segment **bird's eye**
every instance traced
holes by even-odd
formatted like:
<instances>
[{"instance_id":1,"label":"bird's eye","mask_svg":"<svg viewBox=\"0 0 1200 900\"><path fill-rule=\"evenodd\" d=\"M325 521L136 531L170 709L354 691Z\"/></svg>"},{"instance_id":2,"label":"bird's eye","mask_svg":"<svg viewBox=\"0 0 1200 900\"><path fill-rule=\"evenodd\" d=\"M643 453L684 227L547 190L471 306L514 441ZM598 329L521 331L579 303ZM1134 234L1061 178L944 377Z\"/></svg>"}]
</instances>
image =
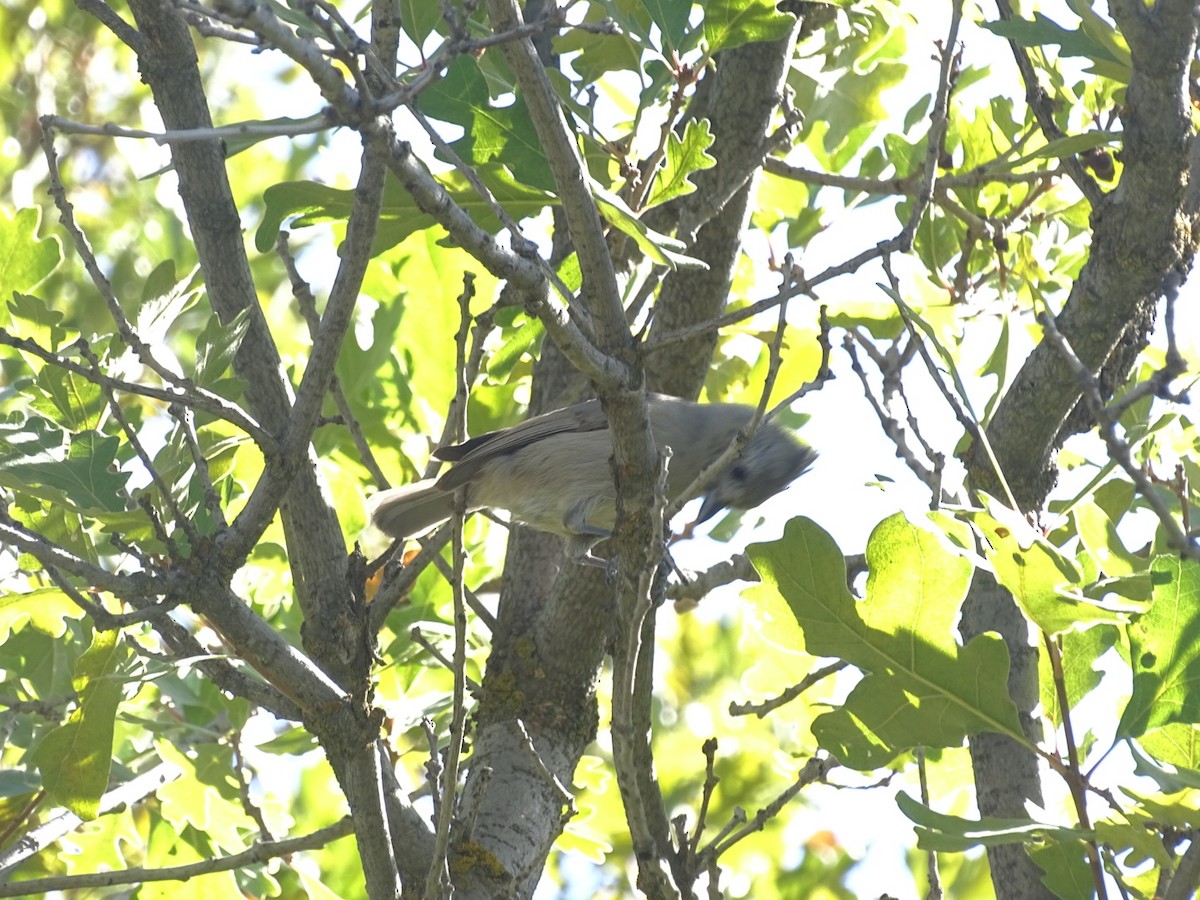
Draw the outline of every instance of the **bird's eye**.
<instances>
[{"instance_id":1,"label":"bird's eye","mask_svg":"<svg viewBox=\"0 0 1200 900\"><path fill-rule=\"evenodd\" d=\"M744 465L739 462L731 467L730 471L730 475L734 480L739 481L745 480L747 474Z\"/></svg>"}]
</instances>

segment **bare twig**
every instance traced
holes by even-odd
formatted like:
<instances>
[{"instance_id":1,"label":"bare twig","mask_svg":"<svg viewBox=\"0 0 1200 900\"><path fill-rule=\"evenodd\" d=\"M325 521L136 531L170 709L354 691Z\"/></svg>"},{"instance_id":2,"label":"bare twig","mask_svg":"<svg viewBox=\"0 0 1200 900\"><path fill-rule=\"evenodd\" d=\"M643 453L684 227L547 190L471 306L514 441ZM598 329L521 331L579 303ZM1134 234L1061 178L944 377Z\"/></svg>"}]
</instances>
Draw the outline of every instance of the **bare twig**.
<instances>
[{"instance_id":1,"label":"bare twig","mask_svg":"<svg viewBox=\"0 0 1200 900\"><path fill-rule=\"evenodd\" d=\"M886 382L897 365L902 365L903 356L888 358L878 353L865 336L856 329L851 329L843 339L843 347L850 359L851 368L861 381L866 399L875 413L885 434L892 442L896 449L896 454L919 479L932 489L936 481L934 470L919 459L908 441L904 426L886 410L872 389L866 372L859 360L856 349L856 342L875 359Z\"/></svg>"},{"instance_id":2,"label":"bare twig","mask_svg":"<svg viewBox=\"0 0 1200 900\"><path fill-rule=\"evenodd\" d=\"M1054 120L1054 103L1042 86L1027 50L1015 40L1009 39L1009 44L1026 90L1026 99L1048 141L1060 140L1065 136ZM1071 156L1063 160L1064 169L1093 207L1101 201L1105 192L1087 171L1077 157ZM1010 0L995 0L1001 21L1010 22L1015 18Z\"/></svg>"},{"instance_id":3,"label":"bare twig","mask_svg":"<svg viewBox=\"0 0 1200 900\"><path fill-rule=\"evenodd\" d=\"M45 821L0 852L0 874L45 849L80 826L83 820L73 813L64 810ZM142 800L164 785L177 779L181 774L177 767L167 763L161 763L148 771L105 793L100 800L99 811L101 815ZM28 896L59 889L58 885L50 887L36 886L30 880L0 885L0 897ZM67 876L67 880L84 877L90 876ZM121 873L102 873L106 875L118 875ZM44 881L60 881L61 878Z\"/></svg>"},{"instance_id":4,"label":"bare twig","mask_svg":"<svg viewBox=\"0 0 1200 900\"><path fill-rule=\"evenodd\" d=\"M743 703L731 702L729 710L730 716L738 716L752 714L762 719L770 712L794 700L814 685L850 665L842 660L825 666L810 673L798 683L789 687L773 698L757 703Z\"/></svg>"},{"instance_id":5,"label":"bare twig","mask_svg":"<svg viewBox=\"0 0 1200 900\"><path fill-rule=\"evenodd\" d=\"M189 380L158 361L125 316L109 279L103 272L84 233L75 220L74 209L67 197L60 173L54 139L53 116L44 116L41 121L42 127L41 143L49 171L49 191L59 212L60 221L69 234L93 284L103 298L120 337L133 351L142 364L153 371L165 382L186 391L194 387Z\"/></svg>"},{"instance_id":6,"label":"bare twig","mask_svg":"<svg viewBox=\"0 0 1200 900\"><path fill-rule=\"evenodd\" d=\"M426 738L429 751L429 755L424 767L428 789L433 807L433 822L438 822L441 818L442 788L442 756L439 748L436 729L433 720L427 717L422 717L421 725Z\"/></svg>"},{"instance_id":7,"label":"bare twig","mask_svg":"<svg viewBox=\"0 0 1200 900\"><path fill-rule=\"evenodd\" d=\"M455 667L454 663L424 635L419 626L414 625L408 632L413 641L423 648L447 670L453 672ZM469 676L466 680L466 687L473 693L480 692L481 686Z\"/></svg>"},{"instance_id":8,"label":"bare twig","mask_svg":"<svg viewBox=\"0 0 1200 900\"><path fill-rule=\"evenodd\" d=\"M318 849L353 833L353 820L347 816L334 824L300 837L276 841L262 841L239 853L178 866L157 869L133 868L117 871L43 878L0 885L0 897L19 897L43 894L53 891L69 891L111 886L170 881L183 882L206 874L231 871L304 851Z\"/></svg>"},{"instance_id":9,"label":"bare twig","mask_svg":"<svg viewBox=\"0 0 1200 900\"><path fill-rule=\"evenodd\" d=\"M694 866L698 853L699 843L705 826L710 803L714 792L720 780L715 773L715 758L718 744L716 738L709 738L702 744L702 750L705 757L705 778L702 788L701 804L691 839L686 845L681 842L681 846L686 846L689 857L689 865Z\"/></svg>"},{"instance_id":10,"label":"bare twig","mask_svg":"<svg viewBox=\"0 0 1200 900\"><path fill-rule=\"evenodd\" d=\"M92 15L106 27L123 43L136 53L140 51L142 44L142 35L102 0L76 0L76 5L79 9Z\"/></svg>"},{"instance_id":11,"label":"bare twig","mask_svg":"<svg viewBox=\"0 0 1200 900\"><path fill-rule=\"evenodd\" d=\"M918 189L916 182L918 172L901 178L881 179L818 171L792 165L776 157L768 157L764 163L765 170L773 174L803 183L838 188L849 191L883 195L907 196L915 195ZM1062 175L1064 171L1061 167L1031 172L1014 172L1001 158L993 162L981 164L968 172L943 176L937 180L941 190L947 191L958 188L976 188L994 184L1038 184Z\"/></svg>"},{"instance_id":12,"label":"bare twig","mask_svg":"<svg viewBox=\"0 0 1200 900\"><path fill-rule=\"evenodd\" d=\"M250 137L262 139L283 136L295 137L322 132L336 127L340 124L332 110L328 108L320 113L306 119L291 121L249 121L227 125L204 128L169 130L159 132L120 126L111 123L95 124L81 123L56 115L47 115L43 120L46 128L62 133L149 140L161 145L166 145L211 140L228 140Z\"/></svg>"},{"instance_id":13,"label":"bare twig","mask_svg":"<svg viewBox=\"0 0 1200 900\"><path fill-rule=\"evenodd\" d=\"M64 577L56 566L45 566L46 573L71 600L91 617L95 628L102 631L117 630L141 622L161 619L172 608L179 602L166 601L145 606L130 613L120 614L111 613L102 606L89 600Z\"/></svg>"},{"instance_id":14,"label":"bare twig","mask_svg":"<svg viewBox=\"0 0 1200 900\"><path fill-rule=\"evenodd\" d=\"M943 895L940 882L937 853L931 849L926 851L927 879L929 889L926 895L926 900L941 900ZM917 763L920 791L920 801L927 807L931 807L925 752L924 746L919 746L914 749L914 755Z\"/></svg>"},{"instance_id":15,"label":"bare twig","mask_svg":"<svg viewBox=\"0 0 1200 900\"><path fill-rule=\"evenodd\" d=\"M468 588L464 588L464 599L466 603L490 631L495 631L497 626L496 618L488 608L484 606L475 592ZM440 556L434 556L432 561L449 583L453 581L453 567Z\"/></svg>"},{"instance_id":16,"label":"bare twig","mask_svg":"<svg viewBox=\"0 0 1200 900\"><path fill-rule=\"evenodd\" d=\"M1063 732L1067 753L1066 779L1078 819L1079 828L1085 833L1091 832L1090 816L1087 807L1086 786L1081 768L1078 746L1074 734L1074 726L1070 715L1071 705L1068 695L1062 661L1062 646L1057 638L1043 633L1043 642L1051 665L1055 692L1062 719ZM1093 885L1099 900L1106 900L1107 895L1103 866L1098 845L1094 839L1084 839L1084 846L1093 878Z\"/></svg>"},{"instance_id":17,"label":"bare twig","mask_svg":"<svg viewBox=\"0 0 1200 900\"><path fill-rule=\"evenodd\" d=\"M1044 311L1037 316L1044 329L1046 338L1060 351L1082 388L1082 395L1105 443L1110 457L1123 469L1164 527L1169 545L1186 558L1200 561L1200 547L1195 539L1187 534L1141 467L1134 462L1130 445L1117 434L1117 418L1104 403L1095 377L1077 356L1064 336L1060 333L1053 318L1048 311ZM1169 371L1174 371L1175 365L1168 359Z\"/></svg>"},{"instance_id":18,"label":"bare twig","mask_svg":"<svg viewBox=\"0 0 1200 900\"><path fill-rule=\"evenodd\" d=\"M746 821L744 812L734 818L729 825L700 852L699 858L703 860L714 860L736 843L748 836L763 829L768 821L775 816L805 787L813 783L823 781L830 770L836 767L837 763L827 757L813 757L803 767L792 785L784 791L769 804L758 811L752 819Z\"/></svg>"},{"instance_id":19,"label":"bare twig","mask_svg":"<svg viewBox=\"0 0 1200 900\"><path fill-rule=\"evenodd\" d=\"M330 379L329 391L335 402L342 423L349 433L362 463L380 489L386 489L390 485L364 436L361 425L353 412L337 375L333 374ZM290 250L288 232L281 229L276 242L276 250L283 263L291 284L293 295L308 326L310 337L315 337L320 327L320 318L316 309L316 302L309 285L299 273L294 256Z\"/></svg>"},{"instance_id":20,"label":"bare twig","mask_svg":"<svg viewBox=\"0 0 1200 900\"><path fill-rule=\"evenodd\" d=\"M0 327L0 344L32 354L45 362L81 376L101 387L171 403L183 403L192 408L207 412L234 425L250 436L266 454L274 454L277 444L273 437L244 411L215 394L188 382L183 386L177 384L169 389L119 379L81 364L61 354L45 349L30 339L17 337Z\"/></svg>"},{"instance_id":21,"label":"bare twig","mask_svg":"<svg viewBox=\"0 0 1200 900\"><path fill-rule=\"evenodd\" d=\"M426 568L437 558L450 540L450 527L445 525L428 537L420 539L421 551L405 565L392 557L385 569L384 581L372 602L369 614L371 633L377 634L391 611L408 593ZM397 572L394 577L390 577L393 571Z\"/></svg>"},{"instance_id":22,"label":"bare twig","mask_svg":"<svg viewBox=\"0 0 1200 900\"><path fill-rule=\"evenodd\" d=\"M168 412L177 422L184 442L193 460L197 475L200 479L207 509L220 530L228 526L221 503L214 486L208 464L200 445L195 425L195 417L192 409L181 403L173 403L168 406Z\"/></svg>"},{"instance_id":23,"label":"bare twig","mask_svg":"<svg viewBox=\"0 0 1200 900\"><path fill-rule=\"evenodd\" d=\"M110 387L101 384L101 363L87 341L81 337L77 342L77 347L92 368L93 382L99 384L111 413L121 427L130 445L146 470L175 521L176 526L182 528L192 547L199 546L200 536L189 516L185 515L176 501L171 486L166 483L138 437L138 430L132 426ZM168 535L163 534L173 551L178 550Z\"/></svg>"},{"instance_id":24,"label":"bare twig","mask_svg":"<svg viewBox=\"0 0 1200 900\"><path fill-rule=\"evenodd\" d=\"M782 362L781 350L786 324L787 301L783 299L778 306L778 318L769 351L769 361L762 392L755 410L749 421L741 428L734 439L719 456L705 467L688 486L667 508L665 518L669 521L679 512L686 503L707 489L742 451L750 441L765 416L770 394ZM783 295L794 281L797 270L792 263L790 254L781 271L782 282L779 293Z\"/></svg>"},{"instance_id":25,"label":"bare twig","mask_svg":"<svg viewBox=\"0 0 1200 900\"><path fill-rule=\"evenodd\" d=\"M251 799L249 781L246 776L246 770L249 768L245 760L241 744L241 728L236 728L231 731L229 737L234 759L233 774L238 785L239 795L243 809L253 820L259 828L260 838L263 843L275 842L275 839L267 824L262 809Z\"/></svg>"},{"instance_id":26,"label":"bare twig","mask_svg":"<svg viewBox=\"0 0 1200 900\"><path fill-rule=\"evenodd\" d=\"M690 573L687 580L667 585L666 598L674 600L678 611L685 611L693 607L705 596L717 587L739 580L750 581L758 581L759 577L746 554L736 554L728 559L720 561L701 573Z\"/></svg>"},{"instance_id":27,"label":"bare twig","mask_svg":"<svg viewBox=\"0 0 1200 900\"><path fill-rule=\"evenodd\" d=\"M461 488L455 492L451 532L453 571L451 581L453 597L454 632L453 687L450 740L445 759L440 811L436 821L434 854L424 893L426 900L438 900L451 885L448 855L451 823L457 808L458 775L466 724L466 636L467 630L464 575L465 551L463 540L463 527L466 515L466 493ZM453 439L460 439L466 434L466 405L469 385L466 379L467 349L471 322L470 303L474 293L474 275L465 272L463 289L459 296L460 325L456 335L456 385L454 415L449 425Z\"/></svg>"}]
</instances>

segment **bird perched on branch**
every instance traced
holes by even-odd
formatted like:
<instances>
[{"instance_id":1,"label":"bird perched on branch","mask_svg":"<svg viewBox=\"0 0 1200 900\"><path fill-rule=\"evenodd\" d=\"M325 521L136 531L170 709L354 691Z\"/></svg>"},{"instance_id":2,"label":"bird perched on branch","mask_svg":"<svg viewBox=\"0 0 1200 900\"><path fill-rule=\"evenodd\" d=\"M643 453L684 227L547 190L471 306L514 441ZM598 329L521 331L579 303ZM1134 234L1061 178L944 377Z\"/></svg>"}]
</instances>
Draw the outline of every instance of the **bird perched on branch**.
<instances>
[{"instance_id":1,"label":"bird perched on branch","mask_svg":"<svg viewBox=\"0 0 1200 900\"><path fill-rule=\"evenodd\" d=\"M569 539L569 554L583 562L605 564L590 553L595 544L611 535L616 516L616 492L610 467L612 444L608 420L598 400L589 400L531 418L513 426L434 451L435 458L455 464L439 477L376 493L367 503L372 524L394 538L414 537L451 516L455 489L466 488L466 509L494 508L507 510L516 521ZM705 468L717 460L754 416L752 406L722 403L702 404L652 393L647 404L652 436L660 452L671 450L665 494L668 502L676 500ZM817 452L778 425L763 422L739 453L713 480L705 493L697 522L703 522L725 508L751 509L783 489L812 465Z\"/></svg>"}]
</instances>

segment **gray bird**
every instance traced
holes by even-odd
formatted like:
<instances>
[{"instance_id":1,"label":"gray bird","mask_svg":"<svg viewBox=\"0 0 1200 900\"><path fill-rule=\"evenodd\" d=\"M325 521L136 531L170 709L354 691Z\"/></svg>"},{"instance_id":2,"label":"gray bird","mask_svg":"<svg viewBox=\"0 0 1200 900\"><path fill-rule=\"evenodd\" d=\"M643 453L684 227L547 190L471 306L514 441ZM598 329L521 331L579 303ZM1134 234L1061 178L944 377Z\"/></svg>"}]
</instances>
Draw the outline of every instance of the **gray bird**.
<instances>
[{"instance_id":1,"label":"gray bird","mask_svg":"<svg viewBox=\"0 0 1200 900\"><path fill-rule=\"evenodd\" d=\"M604 564L590 553L593 545L610 536L616 517L616 494L610 467L612 448L609 424L598 400L589 400L435 451L436 458L455 464L439 477L376 493L367 503L372 524L394 538L408 538L424 532L452 515L454 490L465 486L467 510L494 508L507 510L516 521L569 539L569 554L583 562ZM659 450L672 449L665 495L669 503L678 497L704 468L719 457L753 415L753 408L738 404L701 404L652 393L647 400L653 438ZM696 522L703 522L725 508L751 509L780 491L809 468L818 454L810 447L774 423L762 423L742 451L709 486Z\"/></svg>"}]
</instances>

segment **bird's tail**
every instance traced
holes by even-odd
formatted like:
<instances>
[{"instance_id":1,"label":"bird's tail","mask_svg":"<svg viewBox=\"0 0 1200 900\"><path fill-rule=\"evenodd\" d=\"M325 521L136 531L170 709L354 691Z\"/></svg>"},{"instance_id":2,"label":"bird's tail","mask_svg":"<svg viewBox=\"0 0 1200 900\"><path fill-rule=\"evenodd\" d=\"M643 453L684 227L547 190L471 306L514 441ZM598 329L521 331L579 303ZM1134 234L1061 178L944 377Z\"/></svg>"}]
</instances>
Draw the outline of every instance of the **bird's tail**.
<instances>
[{"instance_id":1,"label":"bird's tail","mask_svg":"<svg viewBox=\"0 0 1200 900\"><path fill-rule=\"evenodd\" d=\"M453 493L437 489L435 479L426 479L410 484L376 493L367 500L367 510L371 523L386 534L399 539L416 536L450 517L453 511Z\"/></svg>"}]
</instances>

